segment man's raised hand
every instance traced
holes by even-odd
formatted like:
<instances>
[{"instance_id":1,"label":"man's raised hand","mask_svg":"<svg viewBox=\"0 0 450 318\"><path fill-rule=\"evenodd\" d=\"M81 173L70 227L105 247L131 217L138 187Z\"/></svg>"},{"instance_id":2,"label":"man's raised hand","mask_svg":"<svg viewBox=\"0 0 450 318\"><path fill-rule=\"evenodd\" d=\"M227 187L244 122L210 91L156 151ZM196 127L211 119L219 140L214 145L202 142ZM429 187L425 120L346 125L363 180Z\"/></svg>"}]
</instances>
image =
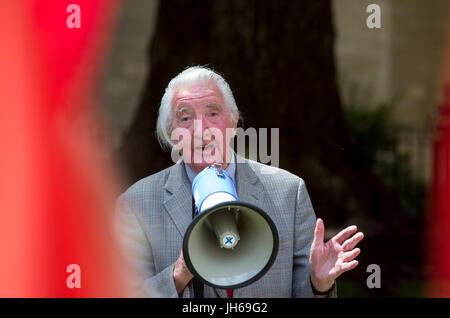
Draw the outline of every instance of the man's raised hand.
<instances>
[{"instance_id":1,"label":"man's raised hand","mask_svg":"<svg viewBox=\"0 0 450 318\"><path fill-rule=\"evenodd\" d=\"M340 232L328 241L324 243L324 234L325 230L323 221L319 218L317 220L314 235L314 239L311 246L310 255L311 281L317 291L327 291L333 286L335 279L343 273L352 269L358 265L358 261L353 259L360 253L360 248L355 248L358 243L362 240L364 236L362 232L355 234L358 228L354 225L350 226Z\"/></svg>"}]
</instances>

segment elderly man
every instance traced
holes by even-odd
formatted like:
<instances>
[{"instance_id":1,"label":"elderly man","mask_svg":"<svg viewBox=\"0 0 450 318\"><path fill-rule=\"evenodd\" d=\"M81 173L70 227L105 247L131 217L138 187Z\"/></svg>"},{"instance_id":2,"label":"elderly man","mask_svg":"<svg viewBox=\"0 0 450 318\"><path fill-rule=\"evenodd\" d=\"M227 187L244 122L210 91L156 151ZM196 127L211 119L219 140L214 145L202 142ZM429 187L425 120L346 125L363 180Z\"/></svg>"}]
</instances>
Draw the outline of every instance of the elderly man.
<instances>
[{"instance_id":1,"label":"elderly man","mask_svg":"<svg viewBox=\"0 0 450 318\"><path fill-rule=\"evenodd\" d=\"M157 133L160 144L165 148L170 148L182 156L173 166L141 180L134 184L118 199L119 215L124 227L120 232L130 252L131 263L139 278L133 283L140 295L150 297L194 297L196 291L193 283L195 279L187 267L183 257L182 248L183 236L192 219L192 198L191 185L195 175L213 163L220 163L234 181L240 200L252 203L267 212L277 227L279 234L279 248L277 256L271 268L262 278L251 284L233 291L232 297L327 297L336 295L335 281L343 272L353 269L358 263L354 258L361 252L356 246L363 237L362 233L356 233L356 226L348 227L324 243L324 222L316 217L304 181L300 178L284 170L272 167L270 173L262 173L268 166L240 157L229 147L239 120L239 112L229 85L220 75L205 67L190 67L171 80L163 96L158 114ZM230 291L204 286L201 292L203 297L231 297Z\"/></svg>"}]
</instances>

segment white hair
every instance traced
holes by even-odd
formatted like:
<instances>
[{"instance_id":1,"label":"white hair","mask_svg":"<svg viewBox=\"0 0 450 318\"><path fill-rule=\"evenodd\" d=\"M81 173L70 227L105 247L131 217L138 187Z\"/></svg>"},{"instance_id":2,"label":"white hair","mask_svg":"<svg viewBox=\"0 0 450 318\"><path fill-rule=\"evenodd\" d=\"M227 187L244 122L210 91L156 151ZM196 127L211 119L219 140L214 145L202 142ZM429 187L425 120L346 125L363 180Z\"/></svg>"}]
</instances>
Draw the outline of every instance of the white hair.
<instances>
[{"instance_id":1,"label":"white hair","mask_svg":"<svg viewBox=\"0 0 450 318\"><path fill-rule=\"evenodd\" d=\"M239 116L239 112L233 95L230 87L223 77L207 67L201 66L194 66L186 69L180 73L170 81L161 100L156 127L157 138L161 146L164 150L168 150L172 148L173 144L170 138L172 127L172 103L176 91L183 86L205 83L212 81L216 84L223 97L225 105L229 109L231 122L236 121L236 115Z\"/></svg>"}]
</instances>

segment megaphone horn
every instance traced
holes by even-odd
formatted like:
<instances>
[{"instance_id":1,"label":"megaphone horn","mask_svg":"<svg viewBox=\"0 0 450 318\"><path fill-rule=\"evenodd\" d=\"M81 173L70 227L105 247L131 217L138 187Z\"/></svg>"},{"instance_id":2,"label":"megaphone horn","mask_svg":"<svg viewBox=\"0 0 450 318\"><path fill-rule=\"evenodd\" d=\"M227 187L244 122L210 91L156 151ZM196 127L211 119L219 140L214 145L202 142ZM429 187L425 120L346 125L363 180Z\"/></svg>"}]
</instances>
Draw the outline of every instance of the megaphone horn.
<instances>
[{"instance_id":1,"label":"megaphone horn","mask_svg":"<svg viewBox=\"0 0 450 318\"><path fill-rule=\"evenodd\" d=\"M233 181L229 174L224 170L220 164L215 164L206 168L196 176L192 184L192 190L196 207L198 214L187 229L183 242L183 253L186 264L193 275L208 285L218 288L239 288L252 283L264 275L271 267L276 257L278 250L278 234L275 224L267 214L259 208L247 202L239 201Z\"/></svg>"}]
</instances>

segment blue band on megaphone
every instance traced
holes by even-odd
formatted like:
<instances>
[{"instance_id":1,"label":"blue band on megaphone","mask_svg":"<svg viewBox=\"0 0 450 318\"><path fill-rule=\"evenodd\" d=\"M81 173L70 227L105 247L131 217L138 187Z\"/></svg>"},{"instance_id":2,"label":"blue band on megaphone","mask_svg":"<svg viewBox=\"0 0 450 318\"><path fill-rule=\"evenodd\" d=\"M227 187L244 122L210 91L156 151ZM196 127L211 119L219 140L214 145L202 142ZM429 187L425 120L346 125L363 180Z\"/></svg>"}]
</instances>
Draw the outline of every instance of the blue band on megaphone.
<instances>
[{"instance_id":1,"label":"blue band on megaphone","mask_svg":"<svg viewBox=\"0 0 450 318\"><path fill-rule=\"evenodd\" d=\"M238 200L238 197L233 180L227 171L221 169L216 167L216 165L211 165L199 173L194 179L192 185L192 191L194 198L195 204L200 214L202 211L202 206L205 200L213 194L220 193L227 194L234 198L234 200Z\"/></svg>"}]
</instances>

